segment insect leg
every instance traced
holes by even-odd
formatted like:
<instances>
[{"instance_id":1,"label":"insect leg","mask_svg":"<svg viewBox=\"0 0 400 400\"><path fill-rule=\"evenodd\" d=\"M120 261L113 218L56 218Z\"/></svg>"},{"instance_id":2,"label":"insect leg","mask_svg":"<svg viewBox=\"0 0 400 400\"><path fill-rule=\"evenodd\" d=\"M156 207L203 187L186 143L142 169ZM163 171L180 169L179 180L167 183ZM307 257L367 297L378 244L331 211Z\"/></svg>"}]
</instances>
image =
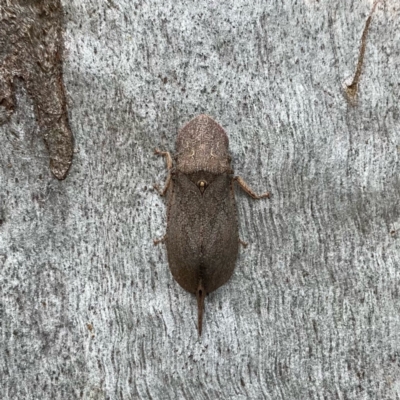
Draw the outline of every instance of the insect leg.
<instances>
[{"instance_id":1,"label":"insect leg","mask_svg":"<svg viewBox=\"0 0 400 400\"><path fill-rule=\"evenodd\" d=\"M154 239L153 241L154 245L158 245L160 243L165 243L165 242L167 238L167 234L166 234L160 239Z\"/></svg>"},{"instance_id":2,"label":"insect leg","mask_svg":"<svg viewBox=\"0 0 400 400\"><path fill-rule=\"evenodd\" d=\"M242 245L245 249L248 245L248 243L240 239L238 240L240 245Z\"/></svg>"},{"instance_id":3,"label":"insect leg","mask_svg":"<svg viewBox=\"0 0 400 400\"><path fill-rule=\"evenodd\" d=\"M241 177L237 176L233 178L240 186L242 189L243 190L254 199L260 199L266 197L266 198L270 198L270 193L268 192L266 192L260 195L257 195L247 184Z\"/></svg>"},{"instance_id":4,"label":"insect leg","mask_svg":"<svg viewBox=\"0 0 400 400\"><path fill-rule=\"evenodd\" d=\"M158 185L154 185L154 188L158 191L161 196L165 195L169 187L171 180L171 171L173 163L172 162L172 158L169 152L164 152L157 149L156 149L154 153L154 154L163 156L166 158L168 174L165 186L163 190L159 189Z\"/></svg>"}]
</instances>

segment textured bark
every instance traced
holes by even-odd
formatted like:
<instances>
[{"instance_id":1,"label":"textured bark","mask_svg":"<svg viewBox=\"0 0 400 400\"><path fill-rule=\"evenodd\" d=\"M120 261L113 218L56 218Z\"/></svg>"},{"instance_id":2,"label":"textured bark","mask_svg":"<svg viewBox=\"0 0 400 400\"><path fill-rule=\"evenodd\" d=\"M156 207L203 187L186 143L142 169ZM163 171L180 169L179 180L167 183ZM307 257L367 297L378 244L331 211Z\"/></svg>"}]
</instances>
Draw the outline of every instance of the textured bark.
<instances>
[{"instance_id":1,"label":"textured bark","mask_svg":"<svg viewBox=\"0 0 400 400\"><path fill-rule=\"evenodd\" d=\"M65 179L72 161L73 149L73 137L68 123L65 93L62 77L62 6L60 0L1 0L0 5L0 103L3 112L0 118L0 124L5 122L15 109L14 79L18 78L22 79L33 102L38 125L50 155L50 168L57 179Z\"/></svg>"},{"instance_id":2,"label":"textured bark","mask_svg":"<svg viewBox=\"0 0 400 400\"><path fill-rule=\"evenodd\" d=\"M65 181L57 181L48 170L48 153L38 133L34 106L23 81L16 81L15 111L0 128L0 398L5 399L372 399L400 399L400 186L399 171L400 6L397 0L378 3L372 15L373 1L184 1L72 0L62 2L65 11L64 78L70 125L75 138L74 162ZM165 233L165 204L151 185L164 181L164 160L153 155L154 147L173 152L177 129L200 112L212 116L228 131L233 169L253 187L271 190L272 200L256 202L236 190L241 238L250 244L240 254L232 280L207 297L207 320L200 339L196 331L197 318L196 299L177 285L169 272L164 245L154 246L152 241ZM360 74L358 69L363 31L370 16ZM351 86L357 74L355 97Z\"/></svg>"}]
</instances>

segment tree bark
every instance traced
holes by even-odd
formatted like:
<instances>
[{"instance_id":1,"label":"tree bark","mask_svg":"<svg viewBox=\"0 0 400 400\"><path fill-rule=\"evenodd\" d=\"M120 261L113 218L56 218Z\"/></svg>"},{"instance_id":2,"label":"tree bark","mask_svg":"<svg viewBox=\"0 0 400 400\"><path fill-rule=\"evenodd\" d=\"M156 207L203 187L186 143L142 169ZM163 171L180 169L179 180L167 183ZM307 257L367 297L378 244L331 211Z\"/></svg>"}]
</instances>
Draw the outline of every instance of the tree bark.
<instances>
[{"instance_id":1,"label":"tree bark","mask_svg":"<svg viewBox=\"0 0 400 400\"><path fill-rule=\"evenodd\" d=\"M69 125L74 136L75 154L67 178L59 182L49 170L49 153L40 135L35 105L23 80L14 79L15 101L12 115L3 106L0 138L0 398L11 399L400 399L400 178L400 97L400 7L398 1L259 1L119 1L63 0L63 73ZM241 239L250 244L241 251L231 281L207 297L202 336L198 337L196 298L182 289L173 279L168 268L165 246L152 244L165 233L166 204L153 187L166 179L164 160L153 155L155 148L174 152L177 130L200 112L211 116L228 131L233 169L259 193L271 191L271 200L254 201L237 189L236 194ZM14 0L0 0L1 9Z\"/></svg>"}]
</instances>

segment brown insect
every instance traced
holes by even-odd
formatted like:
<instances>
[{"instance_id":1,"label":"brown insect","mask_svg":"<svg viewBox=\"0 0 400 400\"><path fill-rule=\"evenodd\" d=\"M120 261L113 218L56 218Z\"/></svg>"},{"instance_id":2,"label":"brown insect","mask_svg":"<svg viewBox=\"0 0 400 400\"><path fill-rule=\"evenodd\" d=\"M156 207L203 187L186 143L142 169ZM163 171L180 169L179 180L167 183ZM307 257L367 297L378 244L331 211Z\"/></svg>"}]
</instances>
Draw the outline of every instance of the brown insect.
<instances>
[{"instance_id":1,"label":"brown insect","mask_svg":"<svg viewBox=\"0 0 400 400\"><path fill-rule=\"evenodd\" d=\"M233 176L233 171L230 165L231 160L228 147L229 141L224 129L210 117L206 115L199 115L186 124L180 131L177 138L175 161L175 168L170 153L156 150L155 154L165 156L167 164L168 175L165 187L159 194L168 196L167 233L161 240L154 241L155 245L165 241L167 249L169 266L174 278L184 289L196 295L198 304L198 331L201 336L205 296L227 282L233 273L240 243L247 245L239 239L237 215L234 192L234 182L236 181L242 189L254 199L271 196L268 192L258 196L249 187L242 178Z\"/></svg>"}]
</instances>

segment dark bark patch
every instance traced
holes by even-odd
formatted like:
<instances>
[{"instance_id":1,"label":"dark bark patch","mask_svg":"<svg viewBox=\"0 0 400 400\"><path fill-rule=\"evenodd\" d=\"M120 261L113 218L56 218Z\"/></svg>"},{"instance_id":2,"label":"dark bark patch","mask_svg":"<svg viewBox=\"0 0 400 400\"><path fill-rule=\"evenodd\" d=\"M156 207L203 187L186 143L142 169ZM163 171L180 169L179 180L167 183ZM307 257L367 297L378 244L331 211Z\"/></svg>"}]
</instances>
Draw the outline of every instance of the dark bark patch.
<instances>
[{"instance_id":1,"label":"dark bark patch","mask_svg":"<svg viewBox=\"0 0 400 400\"><path fill-rule=\"evenodd\" d=\"M15 109L15 99L13 83L15 77L22 78L29 94L33 100L38 124L50 156L50 167L53 174L59 179L65 179L72 162L73 150L73 137L68 121L65 93L62 74L62 22L63 12L60 0L42 0L34 2L28 2L16 0L3 7L3 17L0 21L0 104L5 111L6 118L0 118L0 122L5 123Z\"/></svg>"}]
</instances>

